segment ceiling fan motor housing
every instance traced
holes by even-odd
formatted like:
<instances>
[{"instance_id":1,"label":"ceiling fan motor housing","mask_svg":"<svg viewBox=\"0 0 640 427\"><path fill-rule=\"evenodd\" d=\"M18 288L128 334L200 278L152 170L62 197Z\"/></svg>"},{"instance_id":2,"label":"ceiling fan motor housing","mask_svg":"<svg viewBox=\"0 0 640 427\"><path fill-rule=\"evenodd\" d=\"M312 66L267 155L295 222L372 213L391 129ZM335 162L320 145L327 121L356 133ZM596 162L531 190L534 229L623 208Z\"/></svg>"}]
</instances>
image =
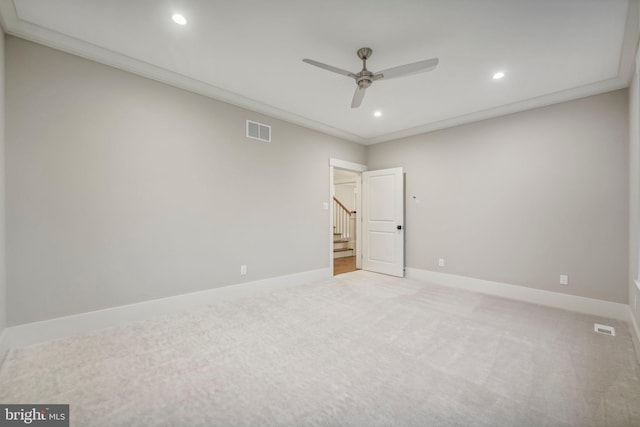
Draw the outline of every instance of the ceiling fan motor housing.
<instances>
[{"instance_id":1,"label":"ceiling fan motor housing","mask_svg":"<svg viewBox=\"0 0 640 427\"><path fill-rule=\"evenodd\" d=\"M356 77L356 81L357 85L361 88L368 88L371 84L373 80L372 76L374 74L365 69L357 74Z\"/></svg>"}]
</instances>

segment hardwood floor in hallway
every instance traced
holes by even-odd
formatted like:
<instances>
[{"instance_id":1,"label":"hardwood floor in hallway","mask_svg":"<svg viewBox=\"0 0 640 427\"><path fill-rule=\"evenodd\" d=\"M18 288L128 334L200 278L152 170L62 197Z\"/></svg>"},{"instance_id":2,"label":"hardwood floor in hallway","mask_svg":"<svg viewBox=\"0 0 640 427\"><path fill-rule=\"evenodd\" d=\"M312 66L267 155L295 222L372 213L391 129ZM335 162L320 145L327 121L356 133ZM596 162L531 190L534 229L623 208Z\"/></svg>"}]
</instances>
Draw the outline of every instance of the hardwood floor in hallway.
<instances>
[{"instance_id":1,"label":"hardwood floor in hallway","mask_svg":"<svg viewBox=\"0 0 640 427\"><path fill-rule=\"evenodd\" d=\"M354 255L350 257L334 258L334 276L345 273L355 271L356 269L356 260Z\"/></svg>"}]
</instances>

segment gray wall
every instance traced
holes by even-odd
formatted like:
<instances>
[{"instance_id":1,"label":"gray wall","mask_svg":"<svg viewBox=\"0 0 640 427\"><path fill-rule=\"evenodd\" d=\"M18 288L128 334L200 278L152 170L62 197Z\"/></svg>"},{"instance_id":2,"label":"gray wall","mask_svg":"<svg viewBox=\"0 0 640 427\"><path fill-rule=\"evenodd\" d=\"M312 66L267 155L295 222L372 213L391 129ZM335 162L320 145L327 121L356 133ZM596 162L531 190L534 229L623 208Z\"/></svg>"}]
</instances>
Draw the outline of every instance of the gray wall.
<instances>
[{"instance_id":1,"label":"gray wall","mask_svg":"<svg viewBox=\"0 0 640 427\"><path fill-rule=\"evenodd\" d=\"M5 160L5 93L4 41L3 31L0 26L0 335L7 325L6 280L5 255Z\"/></svg>"},{"instance_id":2,"label":"gray wall","mask_svg":"<svg viewBox=\"0 0 640 427\"><path fill-rule=\"evenodd\" d=\"M350 211L356 211L355 205L354 192L356 188L355 182L353 183L341 183L335 184L335 197Z\"/></svg>"},{"instance_id":3,"label":"gray wall","mask_svg":"<svg viewBox=\"0 0 640 427\"><path fill-rule=\"evenodd\" d=\"M624 303L628 301L629 163L627 90L621 90L605 94L372 146L367 151L369 169L404 166L406 174L406 263L408 267L442 272ZM571 282L567 288L558 284L560 274L568 274ZM437 264L438 258L445 258L446 266L440 269Z\"/></svg>"},{"instance_id":4,"label":"gray wall","mask_svg":"<svg viewBox=\"0 0 640 427\"><path fill-rule=\"evenodd\" d=\"M363 147L12 37L6 37L7 72L7 270L8 324L13 325L329 266L328 213L320 208L328 198L328 157L369 164L370 169L404 166L407 176L407 266L627 303L629 277L637 273L626 257L637 257L637 248L627 242L637 231L629 220L629 191L632 195L631 216L635 205L628 179L638 167L628 156L639 148L629 144L627 91L620 91L368 147ZM274 142L265 144L244 138L245 118L273 124ZM570 287L557 285L559 274L570 274ZM5 304L0 270L0 323ZM249 275L239 277L239 264L248 264ZM436 267L439 257L447 259L445 268Z\"/></svg>"},{"instance_id":5,"label":"gray wall","mask_svg":"<svg viewBox=\"0 0 640 427\"><path fill-rule=\"evenodd\" d=\"M7 206L8 324L12 325L299 272L329 267L329 212L321 209L329 197L329 157L361 163L365 161L365 147L271 118L13 37L7 37ZM245 137L245 119L272 124L273 142L269 145ZM239 276L240 264L248 265L248 276Z\"/></svg>"}]
</instances>

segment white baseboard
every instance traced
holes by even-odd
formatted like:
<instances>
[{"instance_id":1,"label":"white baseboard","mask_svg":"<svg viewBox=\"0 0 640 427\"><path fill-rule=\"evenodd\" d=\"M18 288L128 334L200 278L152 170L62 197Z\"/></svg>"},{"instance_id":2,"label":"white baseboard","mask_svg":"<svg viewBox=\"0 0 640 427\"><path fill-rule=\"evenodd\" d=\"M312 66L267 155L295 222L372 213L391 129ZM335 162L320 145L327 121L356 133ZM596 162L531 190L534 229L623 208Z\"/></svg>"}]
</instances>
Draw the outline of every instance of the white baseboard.
<instances>
[{"instance_id":1,"label":"white baseboard","mask_svg":"<svg viewBox=\"0 0 640 427\"><path fill-rule=\"evenodd\" d=\"M572 295L485 280L413 268L405 268L406 277L411 279L418 280L440 285L492 295L571 311L629 322L630 313L626 304L619 303Z\"/></svg>"},{"instance_id":2,"label":"white baseboard","mask_svg":"<svg viewBox=\"0 0 640 427\"><path fill-rule=\"evenodd\" d=\"M630 320L630 326L632 338L635 349L637 359L640 364L640 328L632 312L631 306L628 306L628 313Z\"/></svg>"},{"instance_id":3,"label":"white baseboard","mask_svg":"<svg viewBox=\"0 0 640 427\"><path fill-rule=\"evenodd\" d=\"M0 334L0 366L2 366L2 364L7 353L9 349L8 345L7 344L7 340L5 339L6 335L6 329L3 329L1 333Z\"/></svg>"},{"instance_id":4,"label":"white baseboard","mask_svg":"<svg viewBox=\"0 0 640 427\"><path fill-rule=\"evenodd\" d=\"M310 271L216 288L208 290L142 302L42 321L14 326L7 327L0 336L0 353L5 349L17 348L85 333L122 324L128 322L143 320L154 316L182 312L187 310L201 308L217 302L262 295L278 290L329 279L333 276L330 268L324 268Z\"/></svg>"}]
</instances>

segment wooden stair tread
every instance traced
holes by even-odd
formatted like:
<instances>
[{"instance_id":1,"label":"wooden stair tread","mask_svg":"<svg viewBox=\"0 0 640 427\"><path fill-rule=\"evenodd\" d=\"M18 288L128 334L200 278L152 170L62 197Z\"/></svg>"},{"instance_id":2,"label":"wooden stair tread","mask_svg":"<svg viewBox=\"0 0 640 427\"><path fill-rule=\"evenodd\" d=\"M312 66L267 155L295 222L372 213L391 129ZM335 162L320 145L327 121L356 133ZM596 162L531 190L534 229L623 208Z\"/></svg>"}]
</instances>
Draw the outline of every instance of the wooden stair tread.
<instances>
[{"instance_id":1,"label":"wooden stair tread","mask_svg":"<svg viewBox=\"0 0 640 427\"><path fill-rule=\"evenodd\" d=\"M354 249L348 248L334 248L334 250L332 251L337 252L351 251Z\"/></svg>"},{"instance_id":2,"label":"wooden stair tread","mask_svg":"<svg viewBox=\"0 0 640 427\"><path fill-rule=\"evenodd\" d=\"M333 243L346 243L350 241L349 239L334 239Z\"/></svg>"}]
</instances>

